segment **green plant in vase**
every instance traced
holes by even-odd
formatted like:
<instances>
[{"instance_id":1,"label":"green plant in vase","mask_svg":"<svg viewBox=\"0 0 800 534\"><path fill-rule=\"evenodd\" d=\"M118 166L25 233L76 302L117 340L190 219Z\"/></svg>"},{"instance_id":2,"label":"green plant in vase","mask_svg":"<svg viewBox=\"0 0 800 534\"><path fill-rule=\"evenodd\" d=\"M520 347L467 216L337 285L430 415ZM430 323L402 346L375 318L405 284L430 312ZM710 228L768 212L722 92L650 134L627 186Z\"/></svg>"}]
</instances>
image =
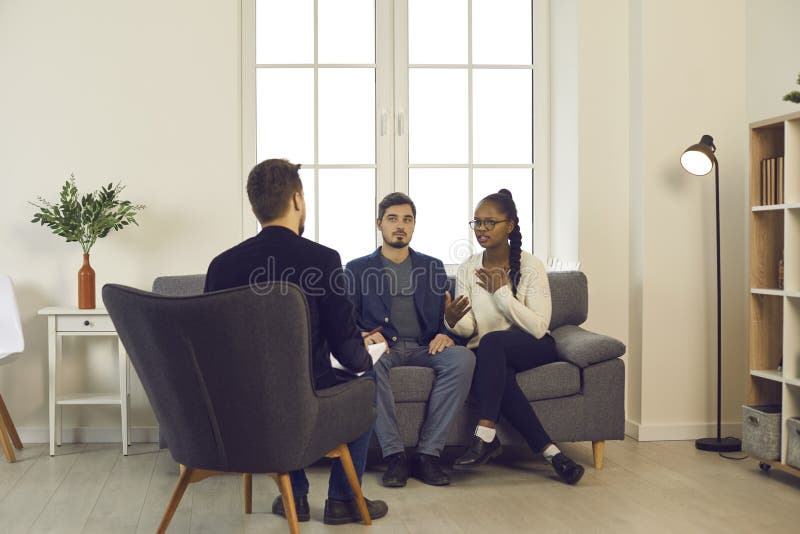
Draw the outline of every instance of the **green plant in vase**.
<instances>
[{"instance_id":1,"label":"green plant in vase","mask_svg":"<svg viewBox=\"0 0 800 534\"><path fill-rule=\"evenodd\" d=\"M39 196L36 202L28 202L38 209L30 222L49 227L54 234L65 238L67 242L79 242L83 251L83 265L78 274L78 307L82 309L95 309L95 274L89 263L89 254L96 241L107 236L112 230L118 231L131 224L138 225L135 215L146 206L119 199L124 187L119 183L115 184L110 183L96 191L81 196L78 191L74 176L72 174L62 187L59 203L54 204Z\"/></svg>"}]
</instances>

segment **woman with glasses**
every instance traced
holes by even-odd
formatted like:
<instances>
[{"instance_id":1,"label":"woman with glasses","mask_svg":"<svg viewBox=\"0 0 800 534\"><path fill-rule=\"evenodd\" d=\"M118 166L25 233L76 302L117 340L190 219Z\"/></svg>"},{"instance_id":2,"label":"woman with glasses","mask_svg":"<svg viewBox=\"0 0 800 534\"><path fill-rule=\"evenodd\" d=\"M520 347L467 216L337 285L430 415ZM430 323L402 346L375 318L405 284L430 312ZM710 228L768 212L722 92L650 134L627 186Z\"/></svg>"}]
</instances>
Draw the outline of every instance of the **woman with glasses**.
<instances>
[{"instance_id":1,"label":"woman with glasses","mask_svg":"<svg viewBox=\"0 0 800 534\"><path fill-rule=\"evenodd\" d=\"M476 468L502 453L500 442L496 435L495 426L501 416L520 432L535 453L542 453L562 480L570 484L578 483L585 469L562 453L550 439L516 380L516 373L557 361L555 342L548 332L551 315L551 297L546 269L538 258L521 249L522 238L516 206L509 191L502 188L498 193L490 194L479 202L470 223L478 242L484 251L473 255L460 265L457 273L455 301L446 296L445 325L454 333L469 340L466 346L476 353L476 366L473 378L473 389L478 400L479 421L472 441L465 454L455 461L455 468Z\"/></svg>"}]
</instances>

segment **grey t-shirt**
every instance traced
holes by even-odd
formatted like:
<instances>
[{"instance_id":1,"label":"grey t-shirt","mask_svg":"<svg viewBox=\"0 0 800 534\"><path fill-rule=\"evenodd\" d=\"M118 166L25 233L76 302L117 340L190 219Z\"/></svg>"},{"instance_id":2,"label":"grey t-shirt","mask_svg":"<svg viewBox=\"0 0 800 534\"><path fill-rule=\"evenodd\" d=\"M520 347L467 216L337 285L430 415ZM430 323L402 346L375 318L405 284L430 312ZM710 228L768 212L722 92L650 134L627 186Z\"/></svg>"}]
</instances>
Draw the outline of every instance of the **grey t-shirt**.
<instances>
[{"instance_id":1,"label":"grey t-shirt","mask_svg":"<svg viewBox=\"0 0 800 534\"><path fill-rule=\"evenodd\" d=\"M412 275L413 266L410 257L398 264L381 256L382 261L390 280L389 287L391 299L391 307L390 314L394 325L397 329L399 340L416 342L421 332L419 321L414 303L414 292L416 288Z\"/></svg>"}]
</instances>

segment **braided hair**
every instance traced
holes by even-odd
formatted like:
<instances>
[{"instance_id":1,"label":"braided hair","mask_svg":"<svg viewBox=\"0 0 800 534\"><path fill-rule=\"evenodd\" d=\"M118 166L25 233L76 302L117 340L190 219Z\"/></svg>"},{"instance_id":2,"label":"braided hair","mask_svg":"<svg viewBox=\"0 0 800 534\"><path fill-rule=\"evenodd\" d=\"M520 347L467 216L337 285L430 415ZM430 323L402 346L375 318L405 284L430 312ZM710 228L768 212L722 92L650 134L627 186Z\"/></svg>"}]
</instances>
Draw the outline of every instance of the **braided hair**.
<instances>
[{"instance_id":1,"label":"braided hair","mask_svg":"<svg viewBox=\"0 0 800 534\"><path fill-rule=\"evenodd\" d=\"M495 204L506 217L510 221L514 223L514 227L509 236L510 249L509 254L509 259L510 277L513 295L516 297L517 289L521 275L521 252L522 238L516 206L510 191L506 189L501 189L496 193L490 194L480 201L482 202L491 202Z\"/></svg>"}]
</instances>

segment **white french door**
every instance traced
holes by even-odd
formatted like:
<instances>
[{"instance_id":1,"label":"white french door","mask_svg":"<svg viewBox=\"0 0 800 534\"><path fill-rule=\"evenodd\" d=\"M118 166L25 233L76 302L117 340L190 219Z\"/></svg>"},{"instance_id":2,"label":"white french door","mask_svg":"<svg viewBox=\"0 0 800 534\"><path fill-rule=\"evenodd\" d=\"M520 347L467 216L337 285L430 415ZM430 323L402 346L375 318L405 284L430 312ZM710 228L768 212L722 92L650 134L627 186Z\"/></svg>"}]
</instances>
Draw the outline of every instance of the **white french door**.
<instances>
[{"instance_id":1,"label":"white french door","mask_svg":"<svg viewBox=\"0 0 800 534\"><path fill-rule=\"evenodd\" d=\"M339 250L344 261L370 252L379 241L374 226L377 202L393 190L407 192L417 204L417 227L411 246L453 265L463 260L475 247L467 225L476 201L502 187L511 189L518 206L525 248L547 257L547 77L534 58L546 58L547 1L541 0L244 0L242 17L243 61L243 173L260 160L280 156L303 165L301 171L308 207L306 236ZM243 197L245 238L257 228Z\"/></svg>"}]
</instances>

